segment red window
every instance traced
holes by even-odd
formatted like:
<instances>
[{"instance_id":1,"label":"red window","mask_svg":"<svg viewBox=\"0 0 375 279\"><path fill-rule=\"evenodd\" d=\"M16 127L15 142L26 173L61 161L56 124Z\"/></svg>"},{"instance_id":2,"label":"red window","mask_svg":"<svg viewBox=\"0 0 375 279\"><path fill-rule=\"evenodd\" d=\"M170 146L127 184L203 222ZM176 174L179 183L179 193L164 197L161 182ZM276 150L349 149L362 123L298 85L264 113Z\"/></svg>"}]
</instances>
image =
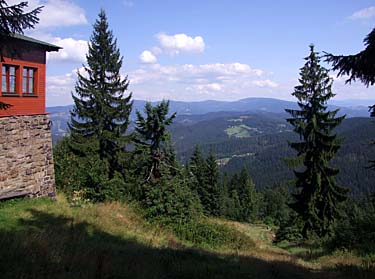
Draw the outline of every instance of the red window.
<instances>
[{"instance_id":1,"label":"red window","mask_svg":"<svg viewBox=\"0 0 375 279\"><path fill-rule=\"evenodd\" d=\"M23 70L23 77L22 88L22 92L28 94L35 94L35 77L36 69L32 68L24 67Z\"/></svg>"},{"instance_id":2,"label":"red window","mask_svg":"<svg viewBox=\"0 0 375 279\"><path fill-rule=\"evenodd\" d=\"M5 93L16 93L16 75L17 67L12 65L3 65L2 68L2 92Z\"/></svg>"}]
</instances>

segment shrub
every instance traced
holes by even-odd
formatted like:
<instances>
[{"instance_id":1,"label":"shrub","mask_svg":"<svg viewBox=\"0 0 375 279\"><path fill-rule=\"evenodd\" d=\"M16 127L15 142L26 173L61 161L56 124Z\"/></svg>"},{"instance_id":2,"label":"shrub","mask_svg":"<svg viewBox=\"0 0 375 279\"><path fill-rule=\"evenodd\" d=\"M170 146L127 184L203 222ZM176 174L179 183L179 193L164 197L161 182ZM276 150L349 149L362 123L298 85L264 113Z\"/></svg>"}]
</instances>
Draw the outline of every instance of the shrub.
<instances>
[{"instance_id":1,"label":"shrub","mask_svg":"<svg viewBox=\"0 0 375 279\"><path fill-rule=\"evenodd\" d=\"M197 222L191 222L185 223L175 224L172 228L176 234L181 240L189 242L197 246L214 249L217 248L240 249L243 250L255 248L255 245L251 238L242 233L239 232L224 225L214 223L210 223L204 220Z\"/></svg>"},{"instance_id":2,"label":"shrub","mask_svg":"<svg viewBox=\"0 0 375 279\"><path fill-rule=\"evenodd\" d=\"M335 227L334 231L334 235L327 243L328 248L333 249L347 249L354 250L361 254L375 254L375 202L369 198L365 198L351 203L347 206L345 214Z\"/></svg>"},{"instance_id":3,"label":"shrub","mask_svg":"<svg viewBox=\"0 0 375 279\"><path fill-rule=\"evenodd\" d=\"M73 197L73 193L77 191L82 191L86 194L84 198L93 201L115 200L122 199L126 194L127 187L121 174L116 171L111 179L109 176L109 170L110 166L107 160L101 160L97 154L87 157L80 157L72 153L69 147L69 138L66 137L56 144L54 148L55 169L56 183L57 188L66 193L70 199Z\"/></svg>"},{"instance_id":4,"label":"shrub","mask_svg":"<svg viewBox=\"0 0 375 279\"><path fill-rule=\"evenodd\" d=\"M202 209L198 199L189 188L184 180L178 177L162 177L160 181L156 184L148 183L143 184L144 190L144 199L142 203L145 210L145 217L150 220L160 222L167 225L172 223L177 224L191 221L192 220L201 216Z\"/></svg>"}]
</instances>

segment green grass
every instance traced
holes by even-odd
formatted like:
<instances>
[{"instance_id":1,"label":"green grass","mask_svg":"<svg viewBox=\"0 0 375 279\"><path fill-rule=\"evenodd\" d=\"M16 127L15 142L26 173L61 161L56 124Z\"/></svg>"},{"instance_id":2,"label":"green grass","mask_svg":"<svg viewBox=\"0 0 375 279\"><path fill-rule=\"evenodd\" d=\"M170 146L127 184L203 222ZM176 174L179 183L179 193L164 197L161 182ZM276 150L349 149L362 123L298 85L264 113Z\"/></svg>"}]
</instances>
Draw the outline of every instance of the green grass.
<instances>
[{"instance_id":1,"label":"green grass","mask_svg":"<svg viewBox=\"0 0 375 279\"><path fill-rule=\"evenodd\" d=\"M45 199L30 199L9 201L0 203L0 278L162 278L348 278L356 271L356 278L372 278L366 276L371 273L363 269L360 262L348 261L348 254L332 255L321 255L312 265L309 259L298 256L298 251L290 247L276 247L272 245L272 232L263 226L256 226L223 220L213 219L202 220L202 223L191 226L184 224L176 235L166 228L146 222L141 216L137 207L117 202L100 204L86 204L81 207L71 207L63 195L59 195L56 201ZM321 259L330 264L322 266Z\"/></svg>"},{"instance_id":2,"label":"green grass","mask_svg":"<svg viewBox=\"0 0 375 279\"><path fill-rule=\"evenodd\" d=\"M250 132L253 131L258 131L256 130L258 129L249 127L246 125L242 124L240 125L232 126L227 128L225 131L229 137L233 137L242 138L249 137L251 136Z\"/></svg>"}]
</instances>

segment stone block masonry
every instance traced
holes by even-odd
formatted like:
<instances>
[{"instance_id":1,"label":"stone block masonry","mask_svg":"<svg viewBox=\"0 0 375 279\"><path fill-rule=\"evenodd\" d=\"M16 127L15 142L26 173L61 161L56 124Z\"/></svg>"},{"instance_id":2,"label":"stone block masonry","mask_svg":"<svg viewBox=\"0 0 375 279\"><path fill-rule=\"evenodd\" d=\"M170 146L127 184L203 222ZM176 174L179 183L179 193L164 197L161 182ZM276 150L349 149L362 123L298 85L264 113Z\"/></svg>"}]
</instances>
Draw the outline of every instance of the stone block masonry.
<instances>
[{"instance_id":1,"label":"stone block masonry","mask_svg":"<svg viewBox=\"0 0 375 279\"><path fill-rule=\"evenodd\" d=\"M52 144L50 128L50 118L48 114L41 114L39 115L15 116L10 116L0 117L0 200L5 199L22 196L35 197L47 196L54 197L55 193L54 167L52 149Z\"/></svg>"}]
</instances>

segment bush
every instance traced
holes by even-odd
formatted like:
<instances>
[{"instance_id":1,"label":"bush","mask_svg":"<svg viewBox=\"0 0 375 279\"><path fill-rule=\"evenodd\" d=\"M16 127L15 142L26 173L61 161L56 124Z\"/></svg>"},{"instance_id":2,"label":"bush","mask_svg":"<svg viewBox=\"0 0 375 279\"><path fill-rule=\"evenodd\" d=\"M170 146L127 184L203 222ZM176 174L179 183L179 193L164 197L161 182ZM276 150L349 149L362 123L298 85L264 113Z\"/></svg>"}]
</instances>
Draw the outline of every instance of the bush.
<instances>
[{"instance_id":1,"label":"bush","mask_svg":"<svg viewBox=\"0 0 375 279\"><path fill-rule=\"evenodd\" d=\"M298 217L295 213L291 213L289 219L284 222L280 224L280 226L276 233L275 243L276 242L287 241L291 242L300 241L304 238L303 237L301 233L303 225Z\"/></svg>"},{"instance_id":2,"label":"bush","mask_svg":"<svg viewBox=\"0 0 375 279\"><path fill-rule=\"evenodd\" d=\"M148 183L143 184L144 190L144 199L142 203L145 210L145 217L150 220L160 222L167 225L170 224L177 224L191 221L201 216L202 210L199 200L191 191L184 180L178 177L162 177L160 181L156 184Z\"/></svg>"},{"instance_id":3,"label":"bush","mask_svg":"<svg viewBox=\"0 0 375 279\"><path fill-rule=\"evenodd\" d=\"M347 249L356 251L361 254L371 255L375 253L375 201L369 198L365 198L360 200L349 203L345 210L345 214L341 220L339 221L334 230L334 235L327 243L328 248L333 249Z\"/></svg>"},{"instance_id":4,"label":"bush","mask_svg":"<svg viewBox=\"0 0 375 279\"><path fill-rule=\"evenodd\" d=\"M263 200L261 212L261 219L268 225L282 226L282 224L288 223L290 218L291 210L288 205L291 201L291 196L288 189L285 185L282 185L271 188L265 189L262 194L263 194Z\"/></svg>"},{"instance_id":5,"label":"bush","mask_svg":"<svg viewBox=\"0 0 375 279\"><path fill-rule=\"evenodd\" d=\"M66 137L56 144L54 148L55 171L56 183L57 188L66 193L69 198L72 198L74 192L81 191L85 192L85 199L92 201L117 200L125 197L127 187L121 173L115 172L112 178L109 178L109 163L105 160L101 160L98 155L94 154L89 157L80 157L74 154L69 147L69 138Z\"/></svg>"},{"instance_id":6,"label":"bush","mask_svg":"<svg viewBox=\"0 0 375 279\"><path fill-rule=\"evenodd\" d=\"M255 247L255 245L252 239L244 234L237 231L238 230L231 229L224 225L206 222L203 219L199 222L192 222L176 224L172 227L173 231L176 233L177 237L184 241L187 241L197 246L205 248L209 248L213 249L218 248L241 249L242 250L251 249Z\"/></svg>"}]
</instances>

